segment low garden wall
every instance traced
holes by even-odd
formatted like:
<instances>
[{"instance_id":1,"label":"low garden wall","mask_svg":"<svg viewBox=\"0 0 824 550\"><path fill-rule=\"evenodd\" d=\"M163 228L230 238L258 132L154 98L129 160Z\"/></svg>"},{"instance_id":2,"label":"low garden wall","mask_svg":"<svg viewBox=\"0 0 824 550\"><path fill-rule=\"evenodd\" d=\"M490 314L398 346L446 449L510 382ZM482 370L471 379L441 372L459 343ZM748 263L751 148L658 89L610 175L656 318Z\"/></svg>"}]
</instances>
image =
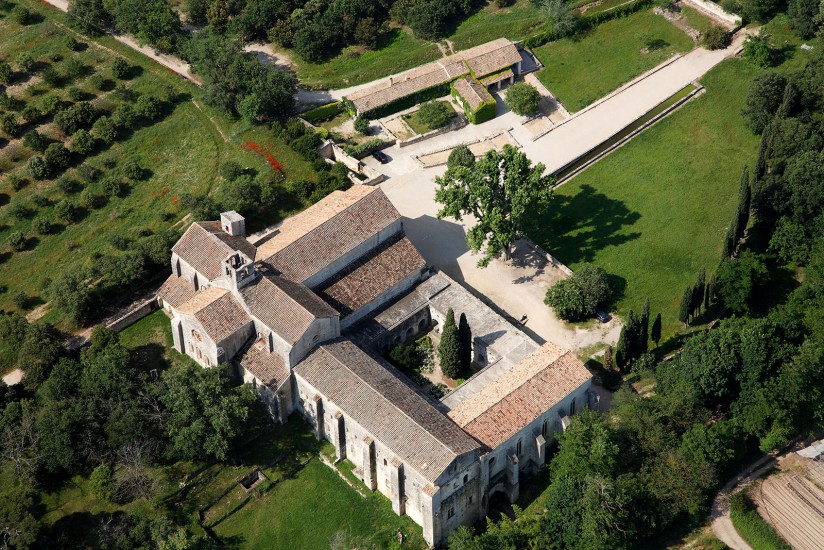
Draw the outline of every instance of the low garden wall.
<instances>
[{"instance_id":1,"label":"low garden wall","mask_svg":"<svg viewBox=\"0 0 824 550\"><path fill-rule=\"evenodd\" d=\"M455 130L462 128L467 124L466 119L462 117L458 117L458 122L452 122L445 126L431 131L424 134L417 135L409 139L398 142L398 146L402 148L449 132Z\"/></svg>"},{"instance_id":2,"label":"low garden wall","mask_svg":"<svg viewBox=\"0 0 824 550\"><path fill-rule=\"evenodd\" d=\"M709 0L683 0L684 3L706 12L734 27L739 27L742 23L742 18L735 14L729 13L716 3Z\"/></svg>"}]
</instances>

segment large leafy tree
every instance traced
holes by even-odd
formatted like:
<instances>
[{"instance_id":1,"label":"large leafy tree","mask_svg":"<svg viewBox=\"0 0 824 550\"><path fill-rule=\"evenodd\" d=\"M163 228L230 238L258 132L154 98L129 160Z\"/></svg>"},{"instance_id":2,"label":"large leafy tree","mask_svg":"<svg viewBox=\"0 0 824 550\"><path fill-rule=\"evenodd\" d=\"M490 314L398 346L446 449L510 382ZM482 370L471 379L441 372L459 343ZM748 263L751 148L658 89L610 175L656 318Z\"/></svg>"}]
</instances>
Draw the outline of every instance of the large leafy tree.
<instances>
[{"instance_id":1,"label":"large leafy tree","mask_svg":"<svg viewBox=\"0 0 824 550\"><path fill-rule=\"evenodd\" d=\"M465 216L472 216L478 222L467 232L467 245L472 252L483 254L478 263L479 267L485 267L502 252L508 260L512 244L526 233L527 211L544 208L550 199L554 176L544 175L544 165L539 163L533 167L526 154L507 144L501 152L490 151L471 168L458 165L448 169L444 176L436 178L437 188L435 200L443 206L438 213L438 218L452 217L460 221Z\"/></svg>"},{"instance_id":2,"label":"large leafy tree","mask_svg":"<svg viewBox=\"0 0 824 550\"><path fill-rule=\"evenodd\" d=\"M179 459L214 458L221 460L226 459L234 439L239 434L255 399L248 387L233 387L225 367L202 368L193 362L188 361L171 368L163 374L164 391L161 400L168 413L165 429L169 440L171 454Z\"/></svg>"}]
</instances>

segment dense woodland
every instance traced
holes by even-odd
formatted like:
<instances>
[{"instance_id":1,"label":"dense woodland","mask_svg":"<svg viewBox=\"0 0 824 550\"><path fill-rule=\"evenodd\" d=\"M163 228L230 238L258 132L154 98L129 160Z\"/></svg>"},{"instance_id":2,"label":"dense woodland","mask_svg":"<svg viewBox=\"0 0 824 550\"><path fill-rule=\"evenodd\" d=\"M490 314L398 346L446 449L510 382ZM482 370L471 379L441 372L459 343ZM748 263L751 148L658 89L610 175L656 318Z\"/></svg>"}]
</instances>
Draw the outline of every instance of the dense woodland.
<instances>
[{"instance_id":1,"label":"dense woodland","mask_svg":"<svg viewBox=\"0 0 824 550\"><path fill-rule=\"evenodd\" d=\"M797 74L762 73L752 81L743 115L752 131L762 134L759 156L751 177L744 171L740 208L733 220L727 246L709 293L729 315L713 329L696 331L672 360L659 362L654 355L636 347L625 363L655 385L651 394L642 397L627 388L619 390L609 414L584 413L575 417L569 429L560 436L558 449L549 466L551 485L537 508L545 511L495 523L479 536L464 527L452 535L449 546L452 550L507 548L633 548L702 524L718 486L760 453L779 448L798 436L817 433L824 427L824 193L822 110L824 95L824 57L819 53ZM691 290L684 301L696 307Z\"/></svg>"}]
</instances>

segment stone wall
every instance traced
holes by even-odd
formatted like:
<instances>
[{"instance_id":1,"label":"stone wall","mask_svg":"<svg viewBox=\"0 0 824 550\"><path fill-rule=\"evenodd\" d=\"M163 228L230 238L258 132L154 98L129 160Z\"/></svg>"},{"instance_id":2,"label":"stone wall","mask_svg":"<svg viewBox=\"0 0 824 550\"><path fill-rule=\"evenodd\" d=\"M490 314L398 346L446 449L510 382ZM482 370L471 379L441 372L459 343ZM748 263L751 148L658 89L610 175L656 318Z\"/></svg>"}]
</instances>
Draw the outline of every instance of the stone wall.
<instances>
[{"instance_id":1,"label":"stone wall","mask_svg":"<svg viewBox=\"0 0 824 550\"><path fill-rule=\"evenodd\" d=\"M708 12L712 16L730 25L734 28L740 26L742 23L742 19L739 15L730 13L726 11L719 5L709 0L683 0L684 3L692 6L702 11Z\"/></svg>"},{"instance_id":2,"label":"stone wall","mask_svg":"<svg viewBox=\"0 0 824 550\"><path fill-rule=\"evenodd\" d=\"M291 368L298 364L317 344L336 338L340 335L340 322L338 317L329 317L315 320L303 336L292 346L287 364Z\"/></svg>"}]
</instances>

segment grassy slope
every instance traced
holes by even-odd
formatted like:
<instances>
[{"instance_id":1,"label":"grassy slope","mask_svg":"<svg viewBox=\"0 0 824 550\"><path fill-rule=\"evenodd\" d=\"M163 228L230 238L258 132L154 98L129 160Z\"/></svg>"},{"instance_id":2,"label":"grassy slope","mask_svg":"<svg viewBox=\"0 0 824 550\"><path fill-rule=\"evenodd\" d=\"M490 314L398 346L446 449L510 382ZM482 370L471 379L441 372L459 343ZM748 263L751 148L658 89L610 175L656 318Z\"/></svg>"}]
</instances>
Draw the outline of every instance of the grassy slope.
<instances>
[{"instance_id":1,"label":"grassy slope","mask_svg":"<svg viewBox=\"0 0 824 550\"><path fill-rule=\"evenodd\" d=\"M132 80L130 86L142 93L156 93L169 86L196 99L180 101L167 117L151 126L137 130L129 139L121 141L86 161L101 168L106 158L121 162L134 157L152 176L133 185L125 197L112 199L102 208L89 212L84 219L60 232L45 236L35 236L30 220L11 220L5 208L0 211L0 253L4 253L0 274L0 283L11 290L0 296L0 307L11 309L10 297L14 292L23 291L32 296L40 294L48 277L53 276L52 266L68 267L89 261L93 254L114 252L107 240L116 233L132 236L139 229L162 230L186 215L175 203L175 198L185 192L213 191L217 183L217 169L221 161L233 159L258 171L269 170L261 159L240 146L246 139L259 142L272 152L285 167L287 177L298 179L313 178L312 168L266 129L232 121L204 106L199 89L108 37L100 37L97 42L118 52L143 70L143 74ZM13 60L20 51L31 50L34 56L44 58L48 53L57 52L67 57L71 54L59 43L60 30L53 21L65 22L65 14L26 0L20 3L41 12L49 19L23 29L7 19L0 19L0 57ZM31 197L37 192L55 203L65 197L50 180L35 182L16 193L0 181L0 190L14 201L32 206ZM77 56L108 78L113 55L85 38L90 47ZM12 228L38 240L28 251L11 254L5 243ZM0 160L8 171L19 171L30 153L21 144L22 158L14 161L8 148L0 149ZM51 216L52 206L38 208L37 215ZM59 322L60 312L53 312L47 318ZM75 85L92 92L87 82L81 81ZM271 220L282 216L284 212L272 212ZM29 94L17 92L17 96L27 99ZM56 93L65 97L65 90L57 89ZM66 244L70 242L75 246L71 251Z\"/></svg>"},{"instance_id":2,"label":"grassy slope","mask_svg":"<svg viewBox=\"0 0 824 550\"><path fill-rule=\"evenodd\" d=\"M466 49L501 37L505 37L515 41L524 39L543 30L544 25L541 11L529 0L518 0L518 2L507 8L496 8L493 2L467 18L459 24L447 39L452 43L455 51Z\"/></svg>"},{"instance_id":3,"label":"grassy slope","mask_svg":"<svg viewBox=\"0 0 824 550\"><path fill-rule=\"evenodd\" d=\"M685 5L681 5L680 10L686 24L700 33L703 34L711 27L716 26L713 21L702 13L695 9Z\"/></svg>"},{"instance_id":4,"label":"grassy slope","mask_svg":"<svg viewBox=\"0 0 824 550\"><path fill-rule=\"evenodd\" d=\"M602 24L583 36L567 38L550 43L533 50L545 67L537 74L543 84L571 111L577 111L668 58L675 52L685 52L692 48L692 39L663 18L649 10ZM649 52L642 54L642 49L651 47Z\"/></svg>"},{"instance_id":5,"label":"grassy slope","mask_svg":"<svg viewBox=\"0 0 824 550\"><path fill-rule=\"evenodd\" d=\"M735 209L741 166L754 161L758 139L745 129L739 112L750 80L757 71L741 60L730 60L721 64L702 79L707 92L563 186L557 191L555 215L544 222L548 230L537 239L551 253L574 268L584 262L593 262L612 274L624 288L615 308L621 315L629 309L640 310L646 297L650 297L652 312L662 311L666 334L677 329L677 310L684 288L692 283L700 266L712 272L719 261L723 236Z\"/></svg>"}]
</instances>

